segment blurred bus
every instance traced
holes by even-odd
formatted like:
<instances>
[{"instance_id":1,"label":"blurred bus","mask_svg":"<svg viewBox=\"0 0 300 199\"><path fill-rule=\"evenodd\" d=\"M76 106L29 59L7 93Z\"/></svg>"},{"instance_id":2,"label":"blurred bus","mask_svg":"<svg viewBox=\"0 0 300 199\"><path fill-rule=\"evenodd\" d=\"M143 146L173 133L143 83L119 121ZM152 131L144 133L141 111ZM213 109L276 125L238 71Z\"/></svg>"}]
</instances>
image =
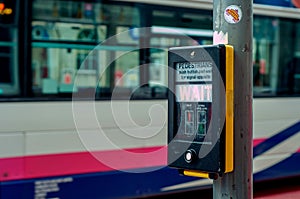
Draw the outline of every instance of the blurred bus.
<instances>
[{"instance_id":1,"label":"blurred bus","mask_svg":"<svg viewBox=\"0 0 300 199\"><path fill-rule=\"evenodd\" d=\"M212 0L186 1L151 1L139 0L119 1L17 0L0 0L0 111L0 198L129 198L158 195L211 187L212 180L182 176L174 169L168 168L166 158L167 130L167 48L177 46L212 44L213 26ZM275 5L254 4L253 76L254 114L254 182L299 176L300 127L300 10L294 7L286 7Z\"/></svg>"}]
</instances>

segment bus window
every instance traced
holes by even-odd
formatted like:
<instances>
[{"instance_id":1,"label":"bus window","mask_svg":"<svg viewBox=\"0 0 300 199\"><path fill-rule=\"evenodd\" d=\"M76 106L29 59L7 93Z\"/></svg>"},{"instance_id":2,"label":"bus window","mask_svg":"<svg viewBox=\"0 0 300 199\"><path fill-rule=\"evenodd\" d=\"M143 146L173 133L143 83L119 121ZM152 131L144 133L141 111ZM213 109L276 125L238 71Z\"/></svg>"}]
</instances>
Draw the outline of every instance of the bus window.
<instances>
[{"instance_id":1,"label":"bus window","mask_svg":"<svg viewBox=\"0 0 300 199\"><path fill-rule=\"evenodd\" d=\"M289 41L287 41L287 44L282 44L284 48L285 51L283 51L284 55L281 58L283 59L283 63L285 67L282 71L282 75L283 76L279 77L282 81L280 85L282 86L282 90L281 91L285 94L300 94L300 22L290 21L292 22L285 22L284 25L284 29L282 34L283 34L290 37Z\"/></svg>"},{"instance_id":2,"label":"bus window","mask_svg":"<svg viewBox=\"0 0 300 199\"><path fill-rule=\"evenodd\" d=\"M151 37L149 43L152 49L149 51L150 55L149 76L149 82L150 86L155 87L160 91L163 90L162 87L167 85L167 52L168 48L178 46L186 46L212 44L213 31L212 30L212 13L207 12L203 11L201 12L197 11L191 12L191 10L186 10L176 11L176 8L171 10L160 8L154 8L151 15L152 25L150 32L151 32Z\"/></svg>"},{"instance_id":3,"label":"bus window","mask_svg":"<svg viewBox=\"0 0 300 199\"><path fill-rule=\"evenodd\" d=\"M300 69L298 58L300 53L299 42L300 30L299 21L290 19L261 16L255 16L254 21L253 57L253 74L254 94L255 96L276 95L282 95L299 94L300 88L299 90L300 83L298 74Z\"/></svg>"},{"instance_id":4,"label":"bus window","mask_svg":"<svg viewBox=\"0 0 300 199\"><path fill-rule=\"evenodd\" d=\"M276 78L278 71L278 58L277 54L279 50L278 42L279 20L275 18L261 17L255 17L254 21L253 56L253 76L254 92L255 94L260 93L268 93L270 94L275 93L277 85L277 78Z\"/></svg>"},{"instance_id":5,"label":"bus window","mask_svg":"<svg viewBox=\"0 0 300 199\"><path fill-rule=\"evenodd\" d=\"M139 12L137 8L132 6L95 2L77 2L52 0L52 1L35 0L33 4L32 37L32 89L35 96L58 95L70 96L73 93L89 90L93 91L98 97L110 96L113 91L116 91L115 87L122 88L121 90L132 90L132 88L139 85L139 74L137 70L132 70L133 66L138 66L140 57L138 51L130 52L133 47L137 48L139 44L139 40L132 35L130 31L133 27L139 27L140 23ZM123 55L127 51L131 53ZM127 31L127 34L121 33ZM126 73L127 77L123 77Z\"/></svg>"},{"instance_id":6,"label":"bus window","mask_svg":"<svg viewBox=\"0 0 300 199\"><path fill-rule=\"evenodd\" d=\"M94 92L96 97L109 97L113 95L119 97L127 97L133 94L134 98L166 98L167 76L167 51L168 47L204 44L212 44L212 12L177 8L172 9L162 6L158 8L150 5L138 4L128 4L104 2L81 2L50 0L52 1L35 0L33 4L32 37L32 89L35 96L56 95L72 96L72 93L81 92L87 90Z\"/></svg>"},{"instance_id":7,"label":"bus window","mask_svg":"<svg viewBox=\"0 0 300 199\"><path fill-rule=\"evenodd\" d=\"M19 41L17 24L18 24L18 10L19 1L13 1L15 2L7 1L1 1L0 4L0 63L1 67L0 78L0 96L14 96L20 94L19 86L18 71L18 60L19 44L18 46Z\"/></svg>"}]
</instances>

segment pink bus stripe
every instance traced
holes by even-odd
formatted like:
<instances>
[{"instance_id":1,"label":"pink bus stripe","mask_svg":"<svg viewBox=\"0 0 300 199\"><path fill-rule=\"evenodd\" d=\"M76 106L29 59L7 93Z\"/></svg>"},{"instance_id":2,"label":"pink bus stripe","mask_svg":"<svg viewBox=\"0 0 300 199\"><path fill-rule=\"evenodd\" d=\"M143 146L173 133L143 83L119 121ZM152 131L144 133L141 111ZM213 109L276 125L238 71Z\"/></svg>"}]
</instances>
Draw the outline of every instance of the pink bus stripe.
<instances>
[{"instance_id":1,"label":"pink bus stripe","mask_svg":"<svg viewBox=\"0 0 300 199\"><path fill-rule=\"evenodd\" d=\"M259 139L254 139L253 142L253 147L257 146L258 145L268 139L266 138L257 138Z\"/></svg>"},{"instance_id":2,"label":"pink bus stripe","mask_svg":"<svg viewBox=\"0 0 300 199\"><path fill-rule=\"evenodd\" d=\"M167 152L166 147L160 147L137 148L125 150L98 151L90 152L80 152L57 154L36 155L20 157L4 158L0 158L0 181L35 178L42 177L77 174L93 172L100 172L118 170L134 169L146 167L164 166L167 165Z\"/></svg>"},{"instance_id":3,"label":"pink bus stripe","mask_svg":"<svg viewBox=\"0 0 300 199\"><path fill-rule=\"evenodd\" d=\"M94 172L101 172L118 170L137 169L146 167L167 166L167 146L155 146L157 147L138 148L104 151L82 152L78 152L55 154L31 155L27 156L0 158L0 181L16 180L25 179L56 176L78 174ZM253 145L254 147L266 140L264 137L253 141ZM300 153L300 149L296 152Z\"/></svg>"}]
</instances>

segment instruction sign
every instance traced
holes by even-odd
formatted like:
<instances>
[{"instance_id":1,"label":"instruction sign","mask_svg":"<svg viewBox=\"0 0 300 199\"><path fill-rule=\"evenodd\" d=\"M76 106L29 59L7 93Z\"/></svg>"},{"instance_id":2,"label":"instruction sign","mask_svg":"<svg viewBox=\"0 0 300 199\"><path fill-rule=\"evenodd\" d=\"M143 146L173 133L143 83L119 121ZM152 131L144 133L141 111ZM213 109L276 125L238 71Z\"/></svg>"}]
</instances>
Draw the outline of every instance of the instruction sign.
<instances>
[{"instance_id":1,"label":"instruction sign","mask_svg":"<svg viewBox=\"0 0 300 199\"><path fill-rule=\"evenodd\" d=\"M179 82L183 82L190 81L188 82L207 81L212 81L212 71L213 63L210 61L204 61L200 62L190 62L180 63L176 63L176 81Z\"/></svg>"}]
</instances>

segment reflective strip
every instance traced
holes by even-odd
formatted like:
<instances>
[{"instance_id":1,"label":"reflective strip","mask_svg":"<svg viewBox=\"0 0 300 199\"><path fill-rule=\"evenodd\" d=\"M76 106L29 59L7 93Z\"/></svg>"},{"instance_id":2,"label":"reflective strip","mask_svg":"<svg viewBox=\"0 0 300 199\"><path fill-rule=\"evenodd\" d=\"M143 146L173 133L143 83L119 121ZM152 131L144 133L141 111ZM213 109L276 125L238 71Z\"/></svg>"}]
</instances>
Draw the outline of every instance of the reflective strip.
<instances>
[{"instance_id":1,"label":"reflective strip","mask_svg":"<svg viewBox=\"0 0 300 199\"><path fill-rule=\"evenodd\" d=\"M187 176L197 177L204 178L209 178L209 174L208 173L204 173L196 171L184 170L183 174Z\"/></svg>"},{"instance_id":2,"label":"reflective strip","mask_svg":"<svg viewBox=\"0 0 300 199\"><path fill-rule=\"evenodd\" d=\"M233 171L234 163L234 159L233 155L234 151L234 51L232 46L226 45L225 44L226 50L226 148L225 161L226 159L225 166L225 173Z\"/></svg>"}]
</instances>

